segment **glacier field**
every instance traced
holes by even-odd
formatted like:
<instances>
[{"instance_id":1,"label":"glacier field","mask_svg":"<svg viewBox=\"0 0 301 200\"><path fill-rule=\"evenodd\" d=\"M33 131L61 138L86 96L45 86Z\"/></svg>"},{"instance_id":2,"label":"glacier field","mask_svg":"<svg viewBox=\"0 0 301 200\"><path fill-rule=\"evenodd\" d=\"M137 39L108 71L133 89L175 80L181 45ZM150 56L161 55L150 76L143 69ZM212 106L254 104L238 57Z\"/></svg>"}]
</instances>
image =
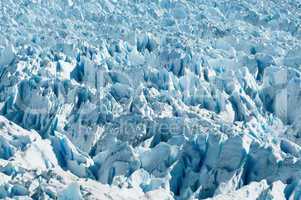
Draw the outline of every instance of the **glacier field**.
<instances>
[{"instance_id":1,"label":"glacier field","mask_svg":"<svg viewBox=\"0 0 301 200\"><path fill-rule=\"evenodd\" d=\"M0 0L0 199L39 200L55 199L62 200L284 200L301 200L301 0L63 0Z\"/></svg>"}]
</instances>

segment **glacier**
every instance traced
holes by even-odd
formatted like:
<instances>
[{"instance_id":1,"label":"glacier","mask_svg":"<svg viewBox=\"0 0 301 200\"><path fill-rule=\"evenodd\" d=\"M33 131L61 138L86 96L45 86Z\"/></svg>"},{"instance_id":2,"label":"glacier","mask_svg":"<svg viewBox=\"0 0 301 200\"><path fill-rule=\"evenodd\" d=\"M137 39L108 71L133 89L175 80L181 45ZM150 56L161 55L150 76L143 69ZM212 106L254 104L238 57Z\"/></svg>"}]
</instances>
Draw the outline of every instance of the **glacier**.
<instances>
[{"instance_id":1,"label":"glacier","mask_svg":"<svg viewBox=\"0 0 301 200\"><path fill-rule=\"evenodd\" d=\"M209 199L214 200L235 199L240 200L301 199L301 2L297 0L277 1L244 0L240 1L226 0L143 0L0 0L0 199L41 199L80 200L84 199L115 200L129 199L138 200L186 200Z\"/></svg>"}]
</instances>

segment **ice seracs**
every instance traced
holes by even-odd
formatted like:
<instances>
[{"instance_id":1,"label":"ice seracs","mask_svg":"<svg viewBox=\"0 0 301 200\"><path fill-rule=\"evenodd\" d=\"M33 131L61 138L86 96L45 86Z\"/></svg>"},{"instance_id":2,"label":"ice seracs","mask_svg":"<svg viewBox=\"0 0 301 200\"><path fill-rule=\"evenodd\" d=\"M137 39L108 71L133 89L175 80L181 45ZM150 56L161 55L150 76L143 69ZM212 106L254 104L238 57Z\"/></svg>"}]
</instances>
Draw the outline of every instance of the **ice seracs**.
<instances>
[{"instance_id":1,"label":"ice seracs","mask_svg":"<svg viewBox=\"0 0 301 200\"><path fill-rule=\"evenodd\" d=\"M0 24L0 198L65 199L227 199L298 199L300 195L300 132L301 128L300 67L300 29L300 3L296 0L286 2L272 1L187 1L175 0L117 1L113 0L99 1L68 0L38 1L21 0L17 1L1 1Z\"/></svg>"}]
</instances>

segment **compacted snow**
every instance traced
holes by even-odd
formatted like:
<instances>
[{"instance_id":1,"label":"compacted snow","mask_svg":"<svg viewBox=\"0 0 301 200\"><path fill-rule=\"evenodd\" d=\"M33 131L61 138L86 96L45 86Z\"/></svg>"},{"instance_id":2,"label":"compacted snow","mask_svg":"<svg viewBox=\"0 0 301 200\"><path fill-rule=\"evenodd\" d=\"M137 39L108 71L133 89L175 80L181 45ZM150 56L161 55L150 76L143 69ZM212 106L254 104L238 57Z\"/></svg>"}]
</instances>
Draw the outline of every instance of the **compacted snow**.
<instances>
[{"instance_id":1,"label":"compacted snow","mask_svg":"<svg viewBox=\"0 0 301 200\"><path fill-rule=\"evenodd\" d=\"M0 199L44 199L75 200L89 199L110 200L186 200L191 199L240 200L301 199L301 2L297 0L245 0L241 1L227 0L60 0L0 0Z\"/></svg>"}]
</instances>

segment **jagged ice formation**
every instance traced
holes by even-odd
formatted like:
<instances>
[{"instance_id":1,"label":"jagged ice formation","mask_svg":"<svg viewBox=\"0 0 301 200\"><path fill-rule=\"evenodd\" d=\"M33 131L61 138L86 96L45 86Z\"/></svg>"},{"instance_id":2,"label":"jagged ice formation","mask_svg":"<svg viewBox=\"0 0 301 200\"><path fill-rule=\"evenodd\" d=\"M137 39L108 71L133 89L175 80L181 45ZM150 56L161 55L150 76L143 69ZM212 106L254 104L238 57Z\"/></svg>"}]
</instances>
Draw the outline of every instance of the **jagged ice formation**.
<instances>
[{"instance_id":1,"label":"jagged ice formation","mask_svg":"<svg viewBox=\"0 0 301 200\"><path fill-rule=\"evenodd\" d=\"M199 199L261 199L301 199L301 73L301 2L297 0L277 1L246 0L242 1L224 0L207 1L203 0L147 0L143 1L133 0L1 0L0 8L0 198L13 199L138 199L174 199L178 200Z\"/></svg>"}]
</instances>

